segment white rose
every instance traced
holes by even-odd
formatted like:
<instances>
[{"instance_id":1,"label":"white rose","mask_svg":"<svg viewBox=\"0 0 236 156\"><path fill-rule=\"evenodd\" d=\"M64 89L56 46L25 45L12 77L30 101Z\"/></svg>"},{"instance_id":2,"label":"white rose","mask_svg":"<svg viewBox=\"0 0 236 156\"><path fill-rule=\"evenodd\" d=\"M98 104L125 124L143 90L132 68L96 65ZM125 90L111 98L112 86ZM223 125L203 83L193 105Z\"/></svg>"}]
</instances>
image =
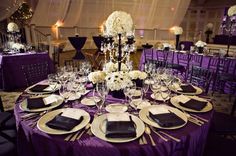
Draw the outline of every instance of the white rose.
<instances>
[{"instance_id":1,"label":"white rose","mask_svg":"<svg viewBox=\"0 0 236 156\"><path fill-rule=\"evenodd\" d=\"M212 30L213 26L213 24L212 23L208 23L206 27L208 28L206 29Z\"/></svg>"},{"instance_id":2,"label":"white rose","mask_svg":"<svg viewBox=\"0 0 236 156\"><path fill-rule=\"evenodd\" d=\"M231 16L236 15L236 5L232 6L228 9L228 16Z\"/></svg>"},{"instance_id":3,"label":"white rose","mask_svg":"<svg viewBox=\"0 0 236 156\"><path fill-rule=\"evenodd\" d=\"M138 70L134 70L129 72L129 77L130 75L131 79L141 79L142 80L146 78L147 76L148 75L144 72Z\"/></svg>"},{"instance_id":4,"label":"white rose","mask_svg":"<svg viewBox=\"0 0 236 156\"><path fill-rule=\"evenodd\" d=\"M174 30L174 34L176 35L180 35L184 32L183 31L182 27L176 26L172 29Z\"/></svg>"},{"instance_id":5,"label":"white rose","mask_svg":"<svg viewBox=\"0 0 236 156\"><path fill-rule=\"evenodd\" d=\"M104 81L106 76L106 73L102 71L94 71L96 72L91 72L88 76L88 78L93 84L100 83Z\"/></svg>"}]
</instances>

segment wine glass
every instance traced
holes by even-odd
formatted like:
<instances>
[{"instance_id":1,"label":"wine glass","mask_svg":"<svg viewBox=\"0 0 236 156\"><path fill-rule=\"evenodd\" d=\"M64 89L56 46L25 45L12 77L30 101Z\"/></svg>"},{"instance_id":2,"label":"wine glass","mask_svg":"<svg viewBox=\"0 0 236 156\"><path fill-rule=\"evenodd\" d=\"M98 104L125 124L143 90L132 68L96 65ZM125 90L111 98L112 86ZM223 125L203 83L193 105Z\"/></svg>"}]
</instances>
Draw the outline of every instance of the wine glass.
<instances>
[{"instance_id":1,"label":"wine glass","mask_svg":"<svg viewBox=\"0 0 236 156\"><path fill-rule=\"evenodd\" d=\"M185 45L183 44L179 45L181 46L181 50L183 51L185 47Z\"/></svg>"},{"instance_id":2,"label":"wine glass","mask_svg":"<svg viewBox=\"0 0 236 156\"><path fill-rule=\"evenodd\" d=\"M66 103L67 103L69 98L71 95L71 91L68 87L68 84L66 83L64 83L59 90L60 97L61 96L64 98L65 102Z\"/></svg>"},{"instance_id":3,"label":"wine glass","mask_svg":"<svg viewBox=\"0 0 236 156\"><path fill-rule=\"evenodd\" d=\"M143 96L145 101L146 94L149 88L149 83L148 79L146 79L143 81L143 85L142 90L144 94Z\"/></svg>"},{"instance_id":4,"label":"wine glass","mask_svg":"<svg viewBox=\"0 0 236 156\"><path fill-rule=\"evenodd\" d=\"M131 100L132 98L130 105L131 103L131 107L132 105L136 111L138 107L142 102L143 95L142 88L140 87L136 87L136 88L131 90Z\"/></svg>"},{"instance_id":5,"label":"wine glass","mask_svg":"<svg viewBox=\"0 0 236 156\"><path fill-rule=\"evenodd\" d=\"M167 89L160 92L160 94L162 98L164 103L166 103L166 100L170 97L170 93L171 93L169 89L167 87Z\"/></svg>"},{"instance_id":6,"label":"wine glass","mask_svg":"<svg viewBox=\"0 0 236 156\"><path fill-rule=\"evenodd\" d=\"M107 86L106 83L100 83L96 84L96 91L98 95L101 100L102 101L96 102L96 104L98 108L98 113L96 114L101 115L102 113L102 108L105 103L106 97L107 93L108 95L108 91L109 91Z\"/></svg>"}]
</instances>

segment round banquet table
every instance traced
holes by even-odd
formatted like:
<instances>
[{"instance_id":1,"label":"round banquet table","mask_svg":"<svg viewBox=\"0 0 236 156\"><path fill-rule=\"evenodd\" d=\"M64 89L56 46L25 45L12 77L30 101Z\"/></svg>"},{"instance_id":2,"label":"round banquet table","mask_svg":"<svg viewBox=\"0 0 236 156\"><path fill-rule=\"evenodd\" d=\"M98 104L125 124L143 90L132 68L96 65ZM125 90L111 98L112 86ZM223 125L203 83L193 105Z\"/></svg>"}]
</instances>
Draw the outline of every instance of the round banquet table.
<instances>
[{"instance_id":1,"label":"round banquet table","mask_svg":"<svg viewBox=\"0 0 236 156\"><path fill-rule=\"evenodd\" d=\"M167 142L164 141L154 133L151 134L157 146L152 146L150 141L148 135L144 134L147 140L148 144L144 145L139 145L139 139L130 142L124 143L110 143L102 140L98 138L93 135L91 136L85 133L80 139L73 142L67 141L69 142L63 141L67 135L50 135L43 132L39 130L36 125L33 129L28 124L33 121L29 121L21 120L21 115L27 114L20 109L19 105L22 100L26 98L26 96L22 96L23 94L17 99L14 111L15 115L17 124L17 137L18 155L21 156L90 156L105 156L109 155L116 156L139 156L143 155L154 156L165 156L169 155L176 156L198 156L203 155L204 148L206 141L210 124L211 119L213 114L213 110L209 111L211 112L197 114L197 115L210 121L204 123L201 127L190 122L189 122L183 127L179 129L171 130L162 130L165 132L177 138L182 139L179 143L168 138ZM97 109L96 107L91 107L83 105L78 101L73 101L72 107L83 109L90 114L92 119ZM121 99L116 99L108 95L106 102L107 104L110 103L121 102ZM58 107L63 109L64 104ZM86 96L92 96L91 92Z\"/></svg>"}]
</instances>

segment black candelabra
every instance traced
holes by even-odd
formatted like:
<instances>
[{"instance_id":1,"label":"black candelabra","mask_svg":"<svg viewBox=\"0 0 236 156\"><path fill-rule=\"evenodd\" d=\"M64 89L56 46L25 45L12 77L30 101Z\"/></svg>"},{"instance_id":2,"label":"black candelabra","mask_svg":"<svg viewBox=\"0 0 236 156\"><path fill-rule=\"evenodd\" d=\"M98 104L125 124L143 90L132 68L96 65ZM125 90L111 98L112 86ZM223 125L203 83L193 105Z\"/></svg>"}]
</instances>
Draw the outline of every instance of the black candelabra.
<instances>
[{"instance_id":1,"label":"black candelabra","mask_svg":"<svg viewBox=\"0 0 236 156\"><path fill-rule=\"evenodd\" d=\"M231 43L231 39L232 35L235 30L236 26L236 15L232 16L226 16L223 20L222 25L221 23L221 27L223 31L224 34L225 32L228 37L227 44L227 52L225 56L226 57L230 56L229 55L229 51Z\"/></svg>"}]
</instances>

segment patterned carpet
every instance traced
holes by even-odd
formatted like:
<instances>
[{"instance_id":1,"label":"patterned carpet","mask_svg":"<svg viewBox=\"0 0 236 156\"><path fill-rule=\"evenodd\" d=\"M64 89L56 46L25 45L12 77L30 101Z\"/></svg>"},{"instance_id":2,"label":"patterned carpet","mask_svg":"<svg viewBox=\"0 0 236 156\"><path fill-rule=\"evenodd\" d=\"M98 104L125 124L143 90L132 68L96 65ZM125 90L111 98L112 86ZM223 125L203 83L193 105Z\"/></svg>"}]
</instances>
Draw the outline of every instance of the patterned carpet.
<instances>
[{"instance_id":1,"label":"patterned carpet","mask_svg":"<svg viewBox=\"0 0 236 156\"><path fill-rule=\"evenodd\" d=\"M223 94L215 93L212 97L210 93L209 92L209 96L207 97L211 98L212 101L214 106L215 111L223 112L229 114L231 111L233 103L235 97L232 98L230 102L229 97L229 96L225 94ZM5 111L14 109L15 102L18 97L21 93L22 92L5 92L1 91L0 93L0 97L1 96L4 108ZM236 114L235 112L234 116Z\"/></svg>"}]
</instances>

